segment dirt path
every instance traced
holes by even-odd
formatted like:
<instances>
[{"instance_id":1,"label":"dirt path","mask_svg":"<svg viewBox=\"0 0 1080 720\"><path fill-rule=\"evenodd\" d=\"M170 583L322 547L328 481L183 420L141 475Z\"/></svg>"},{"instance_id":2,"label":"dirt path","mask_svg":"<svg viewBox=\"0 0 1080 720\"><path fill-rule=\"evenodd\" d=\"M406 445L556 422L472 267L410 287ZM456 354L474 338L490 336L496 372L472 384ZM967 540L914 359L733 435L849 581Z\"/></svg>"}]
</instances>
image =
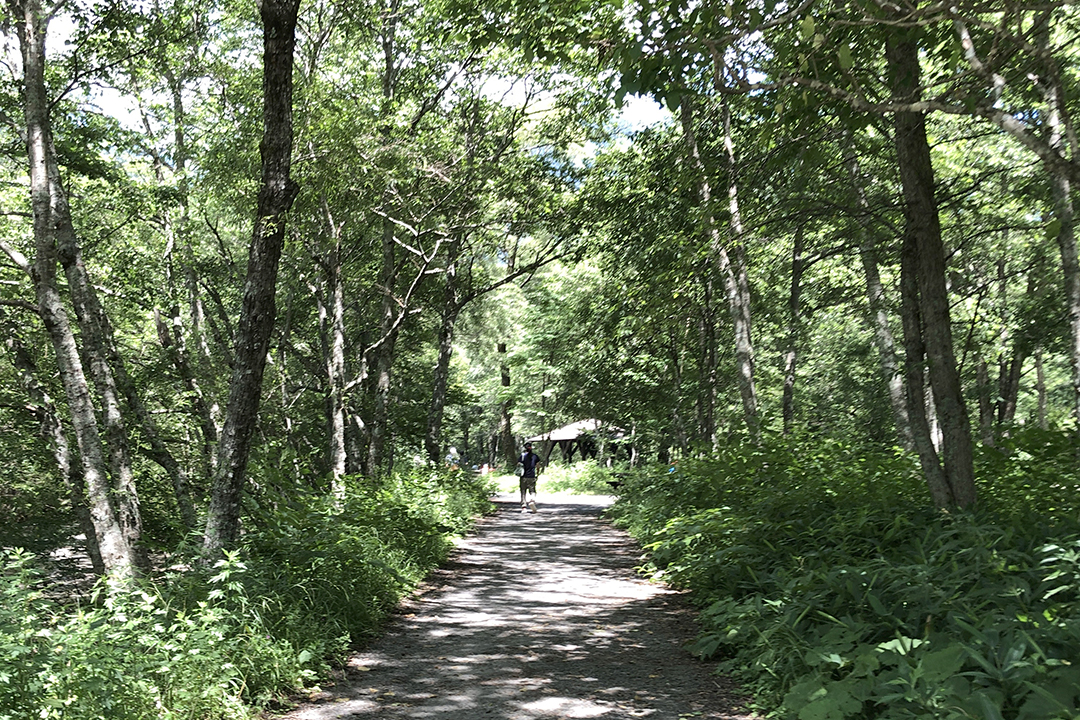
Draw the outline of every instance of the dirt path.
<instances>
[{"instance_id":1,"label":"dirt path","mask_svg":"<svg viewBox=\"0 0 1080 720\"><path fill-rule=\"evenodd\" d=\"M381 638L351 661L346 679L321 697L285 716L289 720L357 718L446 720L572 718L653 718L659 720L746 718L730 688L681 648L694 634L693 614L679 594L636 578L633 568L640 553L626 535L598 518L606 499L587 497L543 497L537 514L522 514L509 496L500 496L498 513L484 520L435 579L433 588L410 601Z\"/></svg>"}]
</instances>

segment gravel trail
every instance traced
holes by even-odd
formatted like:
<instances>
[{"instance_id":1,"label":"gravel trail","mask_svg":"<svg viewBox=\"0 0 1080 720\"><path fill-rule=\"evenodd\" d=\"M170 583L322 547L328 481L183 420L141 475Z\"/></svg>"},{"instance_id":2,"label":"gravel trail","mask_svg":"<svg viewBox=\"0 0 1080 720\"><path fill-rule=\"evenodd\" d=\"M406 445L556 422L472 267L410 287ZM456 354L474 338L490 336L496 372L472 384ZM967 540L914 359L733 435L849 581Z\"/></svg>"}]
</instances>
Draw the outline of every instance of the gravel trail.
<instances>
[{"instance_id":1,"label":"gravel trail","mask_svg":"<svg viewBox=\"0 0 1080 720\"><path fill-rule=\"evenodd\" d=\"M679 720L749 718L732 686L682 649L695 633L693 614L681 594L638 578L633 571L640 552L626 535L599 518L608 498L542 495L538 513L522 513L511 496L497 496L498 513L484 519L421 593L406 603L381 637L351 659L343 681L287 715L286 720L327 720L345 718L432 720L526 720L576 718Z\"/></svg>"}]
</instances>

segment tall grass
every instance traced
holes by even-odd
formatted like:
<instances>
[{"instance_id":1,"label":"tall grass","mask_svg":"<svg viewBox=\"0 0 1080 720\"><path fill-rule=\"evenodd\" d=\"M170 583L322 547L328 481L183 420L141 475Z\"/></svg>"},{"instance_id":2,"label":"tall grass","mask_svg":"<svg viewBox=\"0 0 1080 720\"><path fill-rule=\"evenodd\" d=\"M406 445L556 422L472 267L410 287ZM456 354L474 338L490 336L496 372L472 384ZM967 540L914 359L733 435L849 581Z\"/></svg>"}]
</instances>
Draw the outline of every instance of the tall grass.
<instances>
[{"instance_id":1,"label":"tall grass","mask_svg":"<svg viewBox=\"0 0 1080 720\"><path fill-rule=\"evenodd\" d=\"M296 494L249 517L241 548L218 561L212 568L177 571L125 585L100 584L91 600L72 608L44 598L31 554L21 551L7 552L0 578L0 720L31 718L77 720L167 718L199 720L238 720L317 682L354 645L375 632L387 613L449 551L453 536L465 530L477 514L488 509L488 489L464 474L416 470L377 487L355 483L339 505L322 496Z\"/></svg>"},{"instance_id":2,"label":"tall grass","mask_svg":"<svg viewBox=\"0 0 1080 720\"><path fill-rule=\"evenodd\" d=\"M924 486L910 457L835 441L769 442L760 447L728 446L709 462L682 464L676 472L642 473L627 484L614 511L618 523L630 529L649 549L654 572L693 590L702 608L703 632L692 649L744 682L762 708L778 717L818 720L853 718L1074 718L1080 707L1080 526L1076 521L1078 484L1074 445L1066 436L1038 431L1015 436L1005 450L985 450L979 458L980 508L967 514L931 510Z\"/></svg>"}]
</instances>

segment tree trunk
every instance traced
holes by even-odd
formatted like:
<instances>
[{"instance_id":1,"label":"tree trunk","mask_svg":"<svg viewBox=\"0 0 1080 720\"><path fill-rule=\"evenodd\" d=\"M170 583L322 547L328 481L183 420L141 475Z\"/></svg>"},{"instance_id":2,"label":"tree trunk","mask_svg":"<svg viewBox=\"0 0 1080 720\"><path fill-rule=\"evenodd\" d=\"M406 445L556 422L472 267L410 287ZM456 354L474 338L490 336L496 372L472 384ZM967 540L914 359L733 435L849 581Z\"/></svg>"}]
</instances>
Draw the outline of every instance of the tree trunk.
<instances>
[{"instance_id":1,"label":"tree trunk","mask_svg":"<svg viewBox=\"0 0 1080 720\"><path fill-rule=\"evenodd\" d=\"M198 285L198 278L191 241L192 233L187 172L186 115L183 100L183 88L180 81L166 64L162 72L168 83L173 105L173 159L178 195L179 216L173 224L170 219L170 213L166 211L166 232L170 234L166 259L166 268L170 299L168 317L172 328L160 333L163 347L184 386L191 411L198 423L202 441L200 449L202 475L212 478L216 465L214 450L220 430L200 386L187 347L181 310L181 299L186 291L190 312L190 333L203 357L209 357L209 348L203 332L203 312ZM178 286L176 264L181 266L183 277L183 287Z\"/></svg>"},{"instance_id":2,"label":"tree trunk","mask_svg":"<svg viewBox=\"0 0 1080 720\"><path fill-rule=\"evenodd\" d=\"M699 311L699 335L700 355L699 390L697 394L699 439L715 449L718 441L716 411L719 381L718 374L717 321L714 310L714 289L712 277L706 274L702 279L702 301Z\"/></svg>"},{"instance_id":3,"label":"tree trunk","mask_svg":"<svg viewBox=\"0 0 1080 720\"><path fill-rule=\"evenodd\" d=\"M463 305L458 283L457 257L460 243L452 243L448 249L444 278L443 301L438 339L437 359L433 374L432 393L428 410L425 437L425 449L428 459L433 463L438 463L441 458L442 424L449 384L450 366L452 357L455 326Z\"/></svg>"},{"instance_id":4,"label":"tree trunk","mask_svg":"<svg viewBox=\"0 0 1080 720\"><path fill-rule=\"evenodd\" d=\"M375 479L381 474L386 445L393 362L399 325L397 314L405 312L405 308L397 309L393 295L393 289L398 275L393 226L389 220L384 220L382 246L383 259L379 282L384 294L382 302L380 329L383 340L374 351L374 366L373 410L368 429L368 451L366 463L366 474Z\"/></svg>"},{"instance_id":5,"label":"tree trunk","mask_svg":"<svg viewBox=\"0 0 1080 720\"><path fill-rule=\"evenodd\" d=\"M726 243L717 225L712 205L712 187L704 165L693 129L693 110L689 96L682 98L681 109L682 126L689 161L695 173L699 198L704 212L704 224L712 260L723 281L735 335L736 378L743 404L744 418L750 437L756 442L761 438L754 375L754 356L751 334L748 284L742 247L743 231L737 196L736 172L737 168L730 128L730 110L725 98L723 109L724 142L728 166L728 193L729 235Z\"/></svg>"},{"instance_id":6,"label":"tree trunk","mask_svg":"<svg viewBox=\"0 0 1080 720\"><path fill-rule=\"evenodd\" d=\"M204 539L204 550L209 555L234 545L239 536L242 489L255 428L270 337L276 316L275 297L278 266L285 235L286 215L299 189L290 176L292 136L292 74L295 31L299 0L261 0L260 5L264 49L263 110L264 132L261 146L262 174L241 310L235 343L234 369L230 384L226 419L218 446L218 467L214 479Z\"/></svg>"},{"instance_id":7,"label":"tree trunk","mask_svg":"<svg viewBox=\"0 0 1080 720\"><path fill-rule=\"evenodd\" d=\"M1045 372L1043 361L1043 354L1041 348L1036 348L1034 354L1036 370L1037 414L1037 422L1039 427L1045 431L1049 428L1047 412L1047 394Z\"/></svg>"},{"instance_id":8,"label":"tree trunk","mask_svg":"<svg viewBox=\"0 0 1080 720\"><path fill-rule=\"evenodd\" d=\"M213 448L218 438L218 428L213 418L213 412L208 404L189 361L178 304L170 308L171 326L159 328L159 335L162 340L163 349L173 366L184 387L191 413L198 423L201 441L200 445L201 465L204 476L211 477L216 464ZM178 497L185 492L174 480L174 489Z\"/></svg>"},{"instance_id":9,"label":"tree trunk","mask_svg":"<svg viewBox=\"0 0 1080 720\"><path fill-rule=\"evenodd\" d=\"M925 117L920 113L900 112L895 114L895 142L905 205L905 242L913 245L915 265L919 302L931 385L942 433L942 461L950 496L945 504L967 507L976 501L970 427L952 344L951 321L945 278L945 260L934 188L934 175L925 128ZM893 33L887 42L886 55L894 93L901 101L916 101L920 91L920 71L917 42L909 33Z\"/></svg>"},{"instance_id":10,"label":"tree trunk","mask_svg":"<svg viewBox=\"0 0 1080 720\"><path fill-rule=\"evenodd\" d=\"M722 102L724 141L727 162L728 178L729 241L731 248L731 271L735 279L734 287L728 289L735 329L735 350L737 365L737 380L743 400L745 421L751 438L756 442L760 440L760 426L755 382L754 353L751 335L751 315L749 283L745 256L744 233L738 201L737 185L738 169L731 130L731 114L728 96L724 96ZM721 257L721 266L725 263Z\"/></svg>"},{"instance_id":11,"label":"tree trunk","mask_svg":"<svg viewBox=\"0 0 1080 720\"><path fill-rule=\"evenodd\" d=\"M326 301L316 292L319 309L320 330L322 335L325 372L327 377L328 461L330 476L331 492L339 502L344 500L345 491L344 478L348 469L346 437L347 418L346 391L344 297L341 256L342 252L341 226L335 220L325 196L322 203L330 238L330 248L325 258L324 272L326 287Z\"/></svg>"},{"instance_id":12,"label":"tree trunk","mask_svg":"<svg viewBox=\"0 0 1080 720\"><path fill-rule=\"evenodd\" d=\"M905 384L907 411L915 448L934 503L938 507L948 506L952 500L952 494L934 444L927 414L926 395L924 383L924 370L925 350L922 333L917 278L917 247L910 233L905 233L901 254L901 309L905 350Z\"/></svg>"},{"instance_id":13,"label":"tree trunk","mask_svg":"<svg viewBox=\"0 0 1080 720\"><path fill-rule=\"evenodd\" d=\"M1078 253L1075 228L1075 214L1071 194L1071 184L1068 174L1059 166L1046 161L1045 166L1049 176L1054 206L1054 222L1058 229L1056 239L1062 264L1067 315L1070 329L1068 341L1068 351L1072 371L1071 382L1073 389L1073 415L1076 422L1076 432L1080 435L1080 257ZM1047 108L1048 145L1061 156L1067 153L1074 159L1078 150L1075 146L1075 137L1066 143L1066 110L1060 68L1051 68L1049 83L1041 83ZM1050 39L1050 12L1042 20L1042 26L1038 34L1038 46L1048 57L1052 57L1047 51Z\"/></svg>"},{"instance_id":14,"label":"tree trunk","mask_svg":"<svg viewBox=\"0 0 1080 720\"><path fill-rule=\"evenodd\" d=\"M332 418L330 429L329 456L332 479L332 488L336 498L344 498L343 480L347 470L347 455L345 439L346 418L344 294L340 259L341 251L340 239L335 239L334 249L330 261L330 273L328 278L330 285L330 354L328 360L328 378Z\"/></svg>"},{"instance_id":15,"label":"tree trunk","mask_svg":"<svg viewBox=\"0 0 1080 720\"><path fill-rule=\"evenodd\" d=\"M45 43L48 20L38 0L11 3L23 60L24 80L24 108L36 252L32 273L40 315L52 342L71 414L88 494L91 515L104 569L116 577L132 576L138 565L138 555L131 538L131 515L123 515L113 501L124 489L111 486L95 410L77 345L57 285L58 236L70 231L71 219L66 197L60 178L48 115L49 103L45 86Z\"/></svg>"},{"instance_id":16,"label":"tree trunk","mask_svg":"<svg viewBox=\"0 0 1080 720\"><path fill-rule=\"evenodd\" d=\"M1005 315L1008 307L1008 281L1006 260L1002 257L997 264L1000 303L1002 311L1001 349L999 367L997 402L997 421L999 425L1010 425L1014 421L1019 392L1019 388L1022 370L1027 354L1018 337L1012 340L1012 353L1008 354L1005 350L1009 340L1008 319ZM1035 272L1029 272L1028 276L1027 297L1034 297L1038 290Z\"/></svg>"},{"instance_id":17,"label":"tree trunk","mask_svg":"<svg viewBox=\"0 0 1080 720\"><path fill-rule=\"evenodd\" d=\"M1003 363L1002 373L999 379L1000 394L998 420L1001 425L1007 426L1014 423L1023 364L1026 358L1018 343L1014 343L1014 349L1008 363Z\"/></svg>"},{"instance_id":18,"label":"tree trunk","mask_svg":"<svg viewBox=\"0 0 1080 720\"><path fill-rule=\"evenodd\" d=\"M984 357L979 357L977 368L977 389L979 409L979 428L984 445L994 446L994 415L988 365Z\"/></svg>"},{"instance_id":19,"label":"tree trunk","mask_svg":"<svg viewBox=\"0 0 1080 720\"><path fill-rule=\"evenodd\" d=\"M890 326L883 286L880 277L872 232L865 218L871 209L864 188L865 184L850 137L844 151L846 164L861 214L859 220L862 231L859 247L860 258L866 280L866 290L870 320L874 333L874 340L878 353L882 376L885 381L899 443L906 450L910 451L915 448L913 436L907 410L902 372L896 356L896 345Z\"/></svg>"},{"instance_id":20,"label":"tree trunk","mask_svg":"<svg viewBox=\"0 0 1080 720\"><path fill-rule=\"evenodd\" d=\"M502 392L504 397L500 405L500 418L498 434L498 440L504 463L510 469L514 468L517 461L517 450L512 429L512 400L510 396L511 379L509 366L506 356L508 351L506 343L497 343L497 351L500 356L500 371Z\"/></svg>"},{"instance_id":21,"label":"tree trunk","mask_svg":"<svg viewBox=\"0 0 1080 720\"><path fill-rule=\"evenodd\" d=\"M1071 381L1073 389L1073 413L1080 433L1080 255L1077 248L1074 207L1071 196L1071 185L1067 176L1053 168L1048 168L1054 205L1054 219L1058 230L1056 239L1062 264L1067 315L1070 329L1068 348L1072 372ZM1050 96L1051 105L1048 125L1051 131L1051 143L1055 148L1063 145L1061 125L1056 94Z\"/></svg>"},{"instance_id":22,"label":"tree trunk","mask_svg":"<svg viewBox=\"0 0 1080 720\"><path fill-rule=\"evenodd\" d=\"M688 447L688 438L681 406L684 395L683 380L683 361L680 351L680 344L673 332L668 346L670 353L669 367L672 373L672 390L673 402L671 414L671 432L674 436L677 448L681 453L685 453Z\"/></svg>"},{"instance_id":23,"label":"tree trunk","mask_svg":"<svg viewBox=\"0 0 1080 720\"><path fill-rule=\"evenodd\" d=\"M69 493L74 514L86 539L86 549L95 573L102 575L105 571L94 525L87 504L82 484L83 480L78 468L73 462L70 445L59 413L52 399L38 380L38 367L13 328L9 327L7 344L22 385L31 402L29 409L41 422L41 434L49 444L60 475Z\"/></svg>"},{"instance_id":24,"label":"tree trunk","mask_svg":"<svg viewBox=\"0 0 1080 720\"><path fill-rule=\"evenodd\" d=\"M443 315L438 338L438 356L434 371L432 395L428 413L425 437L425 447L429 461L436 462L440 461L442 425L449 383L450 363L452 357L454 330L459 311L456 305L444 306Z\"/></svg>"},{"instance_id":25,"label":"tree trunk","mask_svg":"<svg viewBox=\"0 0 1080 720\"><path fill-rule=\"evenodd\" d=\"M800 225L796 230L792 254L792 270L789 297L789 319L787 331L787 343L784 355L784 379L782 401L783 433L788 436L793 430L795 413L794 404L794 391L798 350L798 342L801 326L801 317L800 302L802 289L801 282L805 266L805 262L803 257L805 233L804 227Z\"/></svg>"}]
</instances>

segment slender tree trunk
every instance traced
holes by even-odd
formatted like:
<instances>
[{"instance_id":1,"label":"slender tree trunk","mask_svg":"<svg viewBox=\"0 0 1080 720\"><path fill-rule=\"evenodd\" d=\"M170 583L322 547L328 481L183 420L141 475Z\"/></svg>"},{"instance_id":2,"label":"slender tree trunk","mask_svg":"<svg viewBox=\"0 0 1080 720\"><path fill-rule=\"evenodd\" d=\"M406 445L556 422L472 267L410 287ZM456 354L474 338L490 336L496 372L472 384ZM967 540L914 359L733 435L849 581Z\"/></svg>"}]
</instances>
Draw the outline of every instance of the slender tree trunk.
<instances>
[{"instance_id":1,"label":"slender tree trunk","mask_svg":"<svg viewBox=\"0 0 1080 720\"><path fill-rule=\"evenodd\" d=\"M677 339L673 333L668 347L671 355L669 365L673 374L672 381L672 391L673 401L671 417L671 430L675 438L676 446L680 452L686 452L688 445L688 438L681 405L684 394L683 387L683 361L681 356Z\"/></svg>"},{"instance_id":2,"label":"slender tree trunk","mask_svg":"<svg viewBox=\"0 0 1080 720\"><path fill-rule=\"evenodd\" d=\"M444 277L443 300L437 348L437 359L433 374L432 393L428 410L425 437L425 449L429 460L434 463L439 462L441 457L442 425L449 383L455 326L463 305L458 283L458 274L457 261L460 244L455 242L448 249Z\"/></svg>"},{"instance_id":3,"label":"slender tree trunk","mask_svg":"<svg viewBox=\"0 0 1080 720\"><path fill-rule=\"evenodd\" d=\"M394 289L398 273L394 226L389 216L391 209L391 194L389 186L383 193L384 215L382 221L382 264L378 281L383 294L380 327L382 342L373 351L373 361L367 364L374 369L373 382L373 409L368 428L368 450L365 465L365 474L373 478L378 477L382 470L386 447L393 362L398 328L394 296ZM380 42L383 52L382 92L383 100L382 114L383 118L382 142L386 149L391 145L390 116L400 70L396 47L396 34L398 29L400 0L388 0L381 10Z\"/></svg>"},{"instance_id":4,"label":"slender tree trunk","mask_svg":"<svg viewBox=\"0 0 1080 720\"><path fill-rule=\"evenodd\" d=\"M344 478L348 469L348 456L346 440L347 415L346 398L344 295L342 265L342 227L335 220L325 196L321 201L329 230L330 248L326 255L324 269L327 297L325 303L317 292L325 369L327 380L328 458L332 493L339 502L344 500L345 493Z\"/></svg>"},{"instance_id":5,"label":"slender tree trunk","mask_svg":"<svg viewBox=\"0 0 1080 720\"><path fill-rule=\"evenodd\" d=\"M1004 364L1003 371L1000 379L1000 404L998 420L1000 424L1007 426L1014 422L1023 364L1026 358L1018 343L1014 343L1013 352L1008 363Z\"/></svg>"},{"instance_id":6,"label":"slender tree trunk","mask_svg":"<svg viewBox=\"0 0 1080 720\"><path fill-rule=\"evenodd\" d=\"M885 381L900 446L909 451L914 449L914 439L908 416L903 379L903 374L896 356L896 345L890 326L885 297L885 292L880 277L872 232L865 218L871 209L864 189L865 182L859 167L852 141L849 137L844 149L845 160L861 214L859 220L862 231L859 247L860 258L866 280L866 290L870 320L874 333L874 340L878 353L882 376Z\"/></svg>"},{"instance_id":7,"label":"slender tree trunk","mask_svg":"<svg viewBox=\"0 0 1080 720\"><path fill-rule=\"evenodd\" d=\"M214 479L204 540L204 550L209 555L234 545L239 536L242 489L255 428L270 337L276 314L275 297L278 266L285 235L286 215L299 189L290 176L292 136L292 75L294 42L299 0L261 0L260 5L264 49L262 175L235 347L234 370L230 385L226 419L218 448L218 467Z\"/></svg>"},{"instance_id":8,"label":"slender tree trunk","mask_svg":"<svg viewBox=\"0 0 1080 720\"><path fill-rule=\"evenodd\" d=\"M743 399L745 421L751 438L755 441L760 440L760 427L755 383L754 352L751 335L751 317L749 284L745 254L744 233L738 201L737 181L738 169L731 129L731 115L728 95L722 97L722 119L728 178L729 239L731 249L731 271L735 278L734 297L730 299L735 330L735 351L737 363L737 379Z\"/></svg>"},{"instance_id":9,"label":"slender tree trunk","mask_svg":"<svg viewBox=\"0 0 1080 720\"><path fill-rule=\"evenodd\" d=\"M905 352L905 384L907 411L915 448L934 503L938 508L952 504L952 494L933 440L927 412L924 370L925 350L922 333L922 322L919 302L917 276L917 246L910 233L905 233L901 258L901 306Z\"/></svg>"},{"instance_id":10,"label":"slender tree trunk","mask_svg":"<svg viewBox=\"0 0 1080 720\"><path fill-rule=\"evenodd\" d=\"M53 195L52 218L52 232L58 260L64 272L80 332L83 353L102 406L100 416L111 475L113 500L122 529L135 553L137 563L142 567L148 563L139 546L142 533L141 515L131 462L131 453L121 400L126 397L129 407L144 410L116 347L111 327L86 268L76 235L54 147L50 144L46 149L45 162L50 190ZM153 440L158 440L157 449L162 446L151 424L148 435Z\"/></svg>"},{"instance_id":11,"label":"slender tree trunk","mask_svg":"<svg viewBox=\"0 0 1080 720\"><path fill-rule=\"evenodd\" d=\"M450 305L444 308L438 339L438 356L434 371L432 395L429 407L425 439L425 448L430 461L438 462L441 455L441 442L443 418L449 385L450 363L452 356L454 331L459 311L457 305Z\"/></svg>"},{"instance_id":12,"label":"slender tree trunk","mask_svg":"<svg viewBox=\"0 0 1080 720\"><path fill-rule=\"evenodd\" d=\"M103 574L105 570L94 526L83 489L83 478L72 457L70 444L60 415L52 399L38 380L38 367L14 329L9 327L7 345L13 356L13 361L21 383L31 402L29 408L40 421L42 435L49 444L60 475L70 495L73 510L81 530L86 538L86 549L95 573Z\"/></svg>"},{"instance_id":13,"label":"slender tree trunk","mask_svg":"<svg viewBox=\"0 0 1080 720\"><path fill-rule=\"evenodd\" d=\"M695 172L699 199L704 210L706 233L710 243L710 253L717 270L723 280L735 334L736 378L743 404L745 422L751 438L756 441L761 437L754 377L754 356L751 334L748 284L742 247L743 231L738 204L736 174L737 166L731 134L730 111L725 99L723 107L724 142L728 167L728 192L729 238L725 241L716 223L712 202L712 189L706 169L702 160L693 127L693 110L689 96L682 98L681 111L682 126L689 161Z\"/></svg>"},{"instance_id":14,"label":"slender tree trunk","mask_svg":"<svg viewBox=\"0 0 1080 720\"><path fill-rule=\"evenodd\" d=\"M792 254L792 270L789 297L789 319L787 331L787 344L784 354L784 379L782 399L783 430L785 435L789 435L793 430L795 413L794 402L794 392L798 351L798 340L801 328L801 314L800 303L802 288L801 282L805 266L804 253L805 230L801 225L796 229Z\"/></svg>"},{"instance_id":15,"label":"slender tree trunk","mask_svg":"<svg viewBox=\"0 0 1080 720\"><path fill-rule=\"evenodd\" d=\"M346 453L346 466L347 474L354 474L363 473L365 456L364 440L366 436L366 427L361 416L346 401L346 426L345 431Z\"/></svg>"},{"instance_id":16,"label":"slender tree trunk","mask_svg":"<svg viewBox=\"0 0 1080 720\"><path fill-rule=\"evenodd\" d=\"M510 396L511 378L509 365L507 359L507 343L498 343L497 348L500 358L500 367L501 385L504 398L500 405L500 418L498 434L498 440L502 454L502 458L507 467L512 469L517 461L517 450L512 429L512 400Z\"/></svg>"},{"instance_id":17,"label":"slender tree trunk","mask_svg":"<svg viewBox=\"0 0 1080 720\"><path fill-rule=\"evenodd\" d=\"M1037 414L1037 418L1038 426L1045 431L1049 428L1047 410L1047 395L1045 371L1043 360L1043 353L1041 348L1036 348L1034 354L1036 370Z\"/></svg>"},{"instance_id":18,"label":"slender tree trunk","mask_svg":"<svg viewBox=\"0 0 1080 720\"><path fill-rule=\"evenodd\" d=\"M330 354L328 366L328 375L332 416L329 452L334 495L340 498L344 496L343 480L347 470L347 454L345 436L346 421L345 372L345 349L344 294L340 259L341 247L339 239L335 244L331 259L330 284Z\"/></svg>"},{"instance_id":19,"label":"slender tree trunk","mask_svg":"<svg viewBox=\"0 0 1080 720\"><path fill-rule=\"evenodd\" d=\"M945 280L945 260L934 188L934 176L925 128L925 117L921 113L901 112L895 114L895 141L905 204L905 243L913 243L918 293L931 384L942 433L942 457L944 473L951 495L946 505L971 506L976 500L970 426L964 401L952 343L950 310ZM895 96L904 101L917 100L920 92L920 70L917 44L910 34L893 33L887 42L886 57Z\"/></svg>"},{"instance_id":20,"label":"slender tree trunk","mask_svg":"<svg viewBox=\"0 0 1080 720\"><path fill-rule=\"evenodd\" d=\"M172 98L173 120L174 171L177 189L178 216L174 223L166 210L166 232L170 234L169 247L166 258L166 268L170 299L168 315L171 328L159 333L162 345L184 386L190 409L198 424L202 441L200 448L202 474L208 478L212 477L216 466L214 450L220 430L200 385L188 349L181 309L183 295L187 293L190 310L190 334L204 357L209 358L209 348L203 332L204 321L191 238L192 233L187 172L186 114L183 99L183 86L167 65L162 72L167 81ZM176 267L181 266L182 285L178 285ZM178 497L184 494L182 488L175 488Z\"/></svg>"},{"instance_id":21,"label":"slender tree trunk","mask_svg":"<svg viewBox=\"0 0 1080 720\"><path fill-rule=\"evenodd\" d=\"M87 271L69 217L57 223L55 235L59 261L64 270L81 333L84 353L89 358L89 369L101 401L104 436L108 450L114 498L122 528L130 543L136 550L136 558L141 567L148 563L138 547L142 532L141 515L131 462L131 456L119 385L124 384L129 405L145 410L136 396L132 383L122 383L126 376L121 359L110 341L111 329L100 305ZM158 449L168 455L150 422L151 450ZM59 187L59 165L49 168L56 177L55 187ZM178 500L182 505L187 496L181 495ZM57 212L58 221L66 212L66 205L63 213ZM171 469L178 470L174 462Z\"/></svg>"},{"instance_id":22,"label":"slender tree trunk","mask_svg":"<svg viewBox=\"0 0 1080 720\"><path fill-rule=\"evenodd\" d=\"M1070 329L1068 351L1072 371L1071 382L1073 389L1073 415L1076 422L1076 432L1080 435L1080 256L1078 252L1075 225L1076 221L1069 176L1060 168L1046 161L1045 166L1049 176L1054 206L1054 221L1058 229L1056 238L1062 265L1067 315ZM1066 121L1068 117L1060 68L1051 66L1049 82L1039 84L1044 88L1044 99L1047 105L1046 125L1049 132L1048 143L1057 153L1075 158L1078 152L1073 135L1067 143ZM1051 11L1047 11L1040 19L1042 26L1038 33L1038 47L1049 57Z\"/></svg>"},{"instance_id":23,"label":"slender tree trunk","mask_svg":"<svg viewBox=\"0 0 1080 720\"><path fill-rule=\"evenodd\" d=\"M1003 258L998 261L997 267L999 290L999 302L1002 309L1002 323L1003 327L1000 338L1001 349L999 367L997 401L997 422L1001 425L1009 425L1014 421L1023 364L1027 355L1020 341L1014 337L1012 344L1012 353L1007 353L1005 349L1009 343L1008 319L1007 315L1008 301L1008 288L1007 261ZM1027 297L1034 297L1037 292L1036 273L1032 272L1028 276Z\"/></svg>"},{"instance_id":24,"label":"slender tree trunk","mask_svg":"<svg viewBox=\"0 0 1080 720\"><path fill-rule=\"evenodd\" d=\"M61 184L48 116L49 101L45 89L45 43L48 20L38 0L25 0L10 3L22 52L24 76L24 104L36 254L32 272L40 315L52 342L71 414L88 494L91 515L105 571L117 577L127 577L135 573L138 556L129 534L125 532L124 519L113 501L122 490L111 486L95 410L75 338L58 289L57 266L59 259L58 236L68 231L71 221L65 193Z\"/></svg>"},{"instance_id":25,"label":"slender tree trunk","mask_svg":"<svg viewBox=\"0 0 1080 720\"><path fill-rule=\"evenodd\" d=\"M383 226L383 238L382 243L383 259L379 282L384 294L382 302L380 329L384 341L374 350L373 399L373 410L368 429L368 450L365 473L372 479L381 475L386 446L393 363L399 324L397 320L398 309L393 296L393 289L398 272L392 223L385 219Z\"/></svg>"},{"instance_id":26,"label":"slender tree trunk","mask_svg":"<svg viewBox=\"0 0 1080 720\"><path fill-rule=\"evenodd\" d=\"M715 448L718 442L716 412L719 385L718 374L717 321L714 310L714 289L712 276L706 275L702 279L702 301L699 312L700 384L697 400L699 419L699 438L710 446Z\"/></svg>"},{"instance_id":27,"label":"slender tree trunk","mask_svg":"<svg viewBox=\"0 0 1080 720\"><path fill-rule=\"evenodd\" d=\"M983 444L989 446L994 446L994 417L991 387L990 383L988 365L984 357L979 357L977 368L977 389L979 408L979 427Z\"/></svg>"},{"instance_id":28,"label":"slender tree trunk","mask_svg":"<svg viewBox=\"0 0 1080 720\"><path fill-rule=\"evenodd\" d=\"M1058 230L1056 239L1062 264L1067 315L1070 329L1068 349L1072 372L1071 381L1073 389L1073 414L1077 421L1077 428L1080 433L1080 254L1077 247L1074 208L1071 196L1071 185L1068 177L1052 168L1048 168L1054 205L1054 217ZM1061 124L1056 95L1051 95L1050 117L1048 122L1051 132L1051 143L1055 148L1063 145Z\"/></svg>"},{"instance_id":29,"label":"slender tree trunk","mask_svg":"<svg viewBox=\"0 0 1080 720\"><path fill-rule=\"evenodd\" d=\"M202 471L206 477L212 477L216 463L213 449L218 437L218 427L214 420L212 410L207 402L189 359L178 304L170 308L171 326L159 328L162 345L184 387L190 410L198 425L200 434L200 450ZM174 491L180 496L185 491L174 481Z\"/></svg>"}]
</instances>

